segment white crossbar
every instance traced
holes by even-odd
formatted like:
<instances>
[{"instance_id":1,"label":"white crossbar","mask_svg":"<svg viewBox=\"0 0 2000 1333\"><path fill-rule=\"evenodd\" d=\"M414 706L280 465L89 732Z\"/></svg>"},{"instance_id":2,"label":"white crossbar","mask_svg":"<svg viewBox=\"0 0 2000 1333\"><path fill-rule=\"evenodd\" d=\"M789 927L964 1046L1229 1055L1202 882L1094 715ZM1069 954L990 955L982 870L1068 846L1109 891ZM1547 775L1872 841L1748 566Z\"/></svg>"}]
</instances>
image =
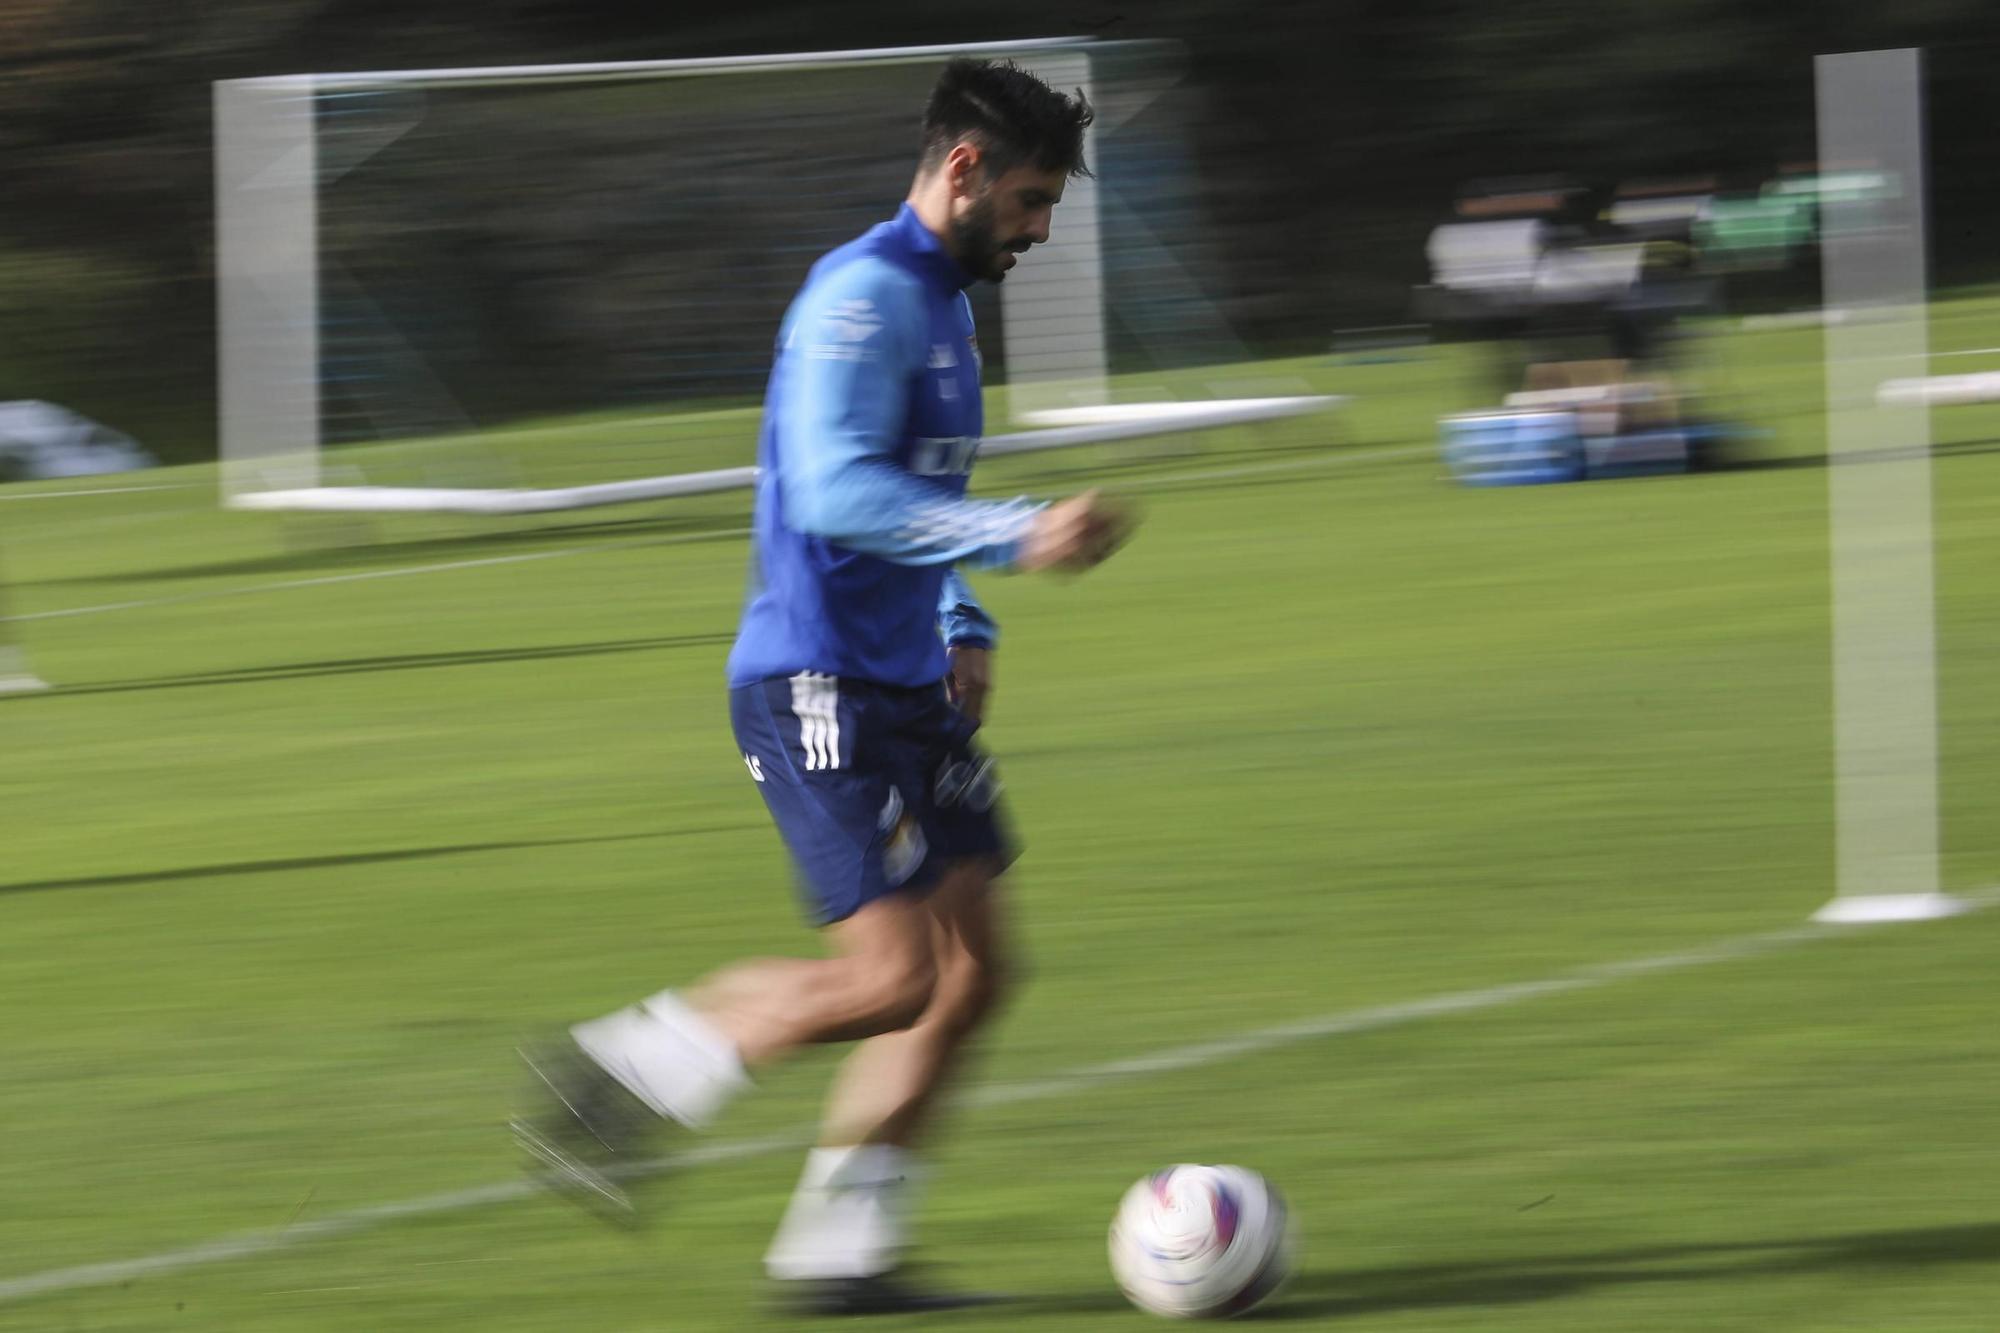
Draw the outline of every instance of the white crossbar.
<instances>
[{"instance_id":1,"label":"white crossbar","mask_svg":"<svg viewBox=\"0 0 2000 1333\"><path fill-rule=\"evenodd\" d=\"M945 59L959 55L1002 56L1043 51L1051 47L1092 45L1091 37L1070 37L992 42L662 60L370 71L245 79L237 83L298 89L304 83L314 92L445 86L485 86L526 82L571 83L731 73L760 68L811 68L859 63L910 63Z\"/></svg>"},{"instance_id":2,"label":"white crossbar","mask_svg":"<svg viewBox=\"0 0 2000 1333\"><path fill-rule=\"evenodd\" d=\"M2000 401L2000 371L1960 375L1894 379L1883 381L1877 390L1877 402L1883 406L1940 406L1973 404Z\"/></svg>"},{"instance_id":3,"label":"white crossbar","mask_svg":"<svg viewBox=\"0 0 2000 1333\"><path fill-rule=\"evenodd\" d=\"M757 472L752 466L562 488L468 489L356 486L246 492L228 499L231 508L264 511L360 512L422 512L501 516L552 512L744 489L754 484ZM1048 414L1047 419L1065 417L1078 423L990 437L981 442L981 457L1001 456L1274 420L1328 411L1346 400L1339 395L1308 396L1106 406Z\"/></svg>"}]
</instances>

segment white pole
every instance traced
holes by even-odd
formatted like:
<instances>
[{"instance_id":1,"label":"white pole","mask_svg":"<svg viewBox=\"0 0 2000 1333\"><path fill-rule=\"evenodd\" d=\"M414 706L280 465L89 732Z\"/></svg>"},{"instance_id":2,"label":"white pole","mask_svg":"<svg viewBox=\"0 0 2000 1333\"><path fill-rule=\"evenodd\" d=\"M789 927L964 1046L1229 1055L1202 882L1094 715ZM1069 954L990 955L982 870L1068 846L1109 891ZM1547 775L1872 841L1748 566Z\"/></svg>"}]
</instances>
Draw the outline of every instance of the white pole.
<instances>
[{"instance_id":1,"label":"white pole","mask_svg":"<svg viewBox=\"0 0 2000 1333\"><path fill-rule=\"evenodd\" d=\"M1819 921L1861 923L1928 919L1963 912L1965 904L1940 892L1938 773L1931 471L1927 407L1878 397L1877 388L1899 363L1922 362L1927 350L1926 194L1919 52L1906 49L1821 56L1816 61L1820 171L1877 173L1885 188L1826 200L1821 210L1824 305L1848 316L1825 326L1836 800L1836 897L1815 915Z\"/></svg>"},{"instance_id":2,"label":"white pole","mask_svg":"<svg viewBox=\"0 0 2000 1333\"><path fill-rule=\"evenodd\" d=\"M7 622L12 618L6 612L5 600L0 598L0 696L40 692L49 689L48 684L30 671L24 651L11 639Z\"/></svg>"},{"instance_id":3,"label":"white pole","mask_svg":"<svg viewBox=\"0 0 2000 1333\"><path fill-rule=\"evenodd\" d=\"M319 484L319 329L315 105L311 78L222 82L214 88L220 474L223 499L275 486L308 487Z\"/></svg>"},{"instance_id":4,"label":"white pole","mask_svg":"<svg viewBox=\"0 0 2000 1333\"><path fill-rule=\"evenodd\" d=\"M1107 400L1108 355L1104 313L1103 253L1098 182L1093 174L1071 179L1054 216L1050 238L999 287L1006 355L1009 413L1019 421L1038 410L1103 405ZM1079 89L1095 104L1096 95L1090 51L1083 49L1025 56L1017 63L1061 92ZM1083 148L1086 167L1094 172L1097 160L1095 134L1086 133Z\"/></svg>"}]
</instances>

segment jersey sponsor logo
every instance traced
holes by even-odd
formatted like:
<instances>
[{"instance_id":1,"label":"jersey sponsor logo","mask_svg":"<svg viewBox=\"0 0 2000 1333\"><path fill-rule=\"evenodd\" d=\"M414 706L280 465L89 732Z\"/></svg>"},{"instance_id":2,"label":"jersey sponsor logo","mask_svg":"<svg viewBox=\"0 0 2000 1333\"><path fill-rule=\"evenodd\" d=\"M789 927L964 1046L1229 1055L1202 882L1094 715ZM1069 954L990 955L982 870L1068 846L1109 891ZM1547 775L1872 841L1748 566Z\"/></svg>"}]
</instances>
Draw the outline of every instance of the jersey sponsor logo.
<instances>
[{"instance_id":1,"label":"jersey sponsor logo","mask_svg":"<svg viewBox=\"0 0 2000 1333\"><path fill-rule=\"evenodd\" d=\"M950 344L932 344L927 367L932 370L944 370L953 369L959 364Z\"/></svg>"},{"instance_id":2,"label":"jersey sponsor logo","mask_svg":"<svg viewBox=\"0 0 2000 1333\"><path fill-rule=\"evenodd\" d=\"M980 437L974 436L952 437L919 437L913 443L910 459L910 472L925 476L966 475L972 470L979 449Z\"/></svg>"}]
</instances>

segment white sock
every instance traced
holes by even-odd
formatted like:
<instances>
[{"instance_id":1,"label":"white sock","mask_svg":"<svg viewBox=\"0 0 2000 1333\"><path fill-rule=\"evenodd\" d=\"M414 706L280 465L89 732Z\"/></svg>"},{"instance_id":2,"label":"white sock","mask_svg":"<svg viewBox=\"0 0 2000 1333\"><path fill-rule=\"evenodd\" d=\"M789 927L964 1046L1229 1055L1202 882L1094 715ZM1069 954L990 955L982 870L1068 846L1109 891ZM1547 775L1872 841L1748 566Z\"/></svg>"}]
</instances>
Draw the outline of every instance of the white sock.
<instances>
[{"instance_id":1,"label":"white sock","mask_svg":"<svg viewBox=\"0 0 2000 1333\"><path fill-rule=\"evenodd\" d=\"M874 1276L897 1267L921 1171L913 1154L896 1146L876 1144L811 1150L803 1174L765 1259L768 1274L779 1281Z\"/></svg>"},{"instance_id":2,"label":"white sock","mask_svg":"<svg viewBox=\"0 0 2000 1333\"><path fill-rule=\"evenodd\" d=\"M656 1112L696 1129L705 1128L735 1094L749 1083L736 1048L709 1022L667 990L639 1004L572 1027L571 1035L581 1049Z\"/></svg>"}]
</instances>

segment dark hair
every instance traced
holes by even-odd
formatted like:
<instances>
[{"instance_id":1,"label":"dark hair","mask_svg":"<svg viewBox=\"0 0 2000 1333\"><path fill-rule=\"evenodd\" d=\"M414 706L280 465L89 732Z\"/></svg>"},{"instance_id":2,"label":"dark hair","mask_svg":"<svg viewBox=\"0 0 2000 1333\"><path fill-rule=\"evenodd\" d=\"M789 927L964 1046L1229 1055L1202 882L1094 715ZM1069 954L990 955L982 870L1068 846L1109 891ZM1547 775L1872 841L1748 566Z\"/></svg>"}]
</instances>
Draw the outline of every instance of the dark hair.
<instances>
[{"instance_id":1,"label":"dark hair","mask_svg":"<svg viewBox=\"0 0 2000 1333\"><path fill-rule=\"evenodd\" d=\"M1083 135L1096 114L1079 88L1074 96L1062 94L1012 62L995 62L956 58L947 64L928 100L924 113L922 165L926 170L939 164L955 145L970 136L984 154L988 179L1027 161L1042 170L1062 170L1069 176L1089 176L1083 156Z\"/></svg>"}]
</instances>

